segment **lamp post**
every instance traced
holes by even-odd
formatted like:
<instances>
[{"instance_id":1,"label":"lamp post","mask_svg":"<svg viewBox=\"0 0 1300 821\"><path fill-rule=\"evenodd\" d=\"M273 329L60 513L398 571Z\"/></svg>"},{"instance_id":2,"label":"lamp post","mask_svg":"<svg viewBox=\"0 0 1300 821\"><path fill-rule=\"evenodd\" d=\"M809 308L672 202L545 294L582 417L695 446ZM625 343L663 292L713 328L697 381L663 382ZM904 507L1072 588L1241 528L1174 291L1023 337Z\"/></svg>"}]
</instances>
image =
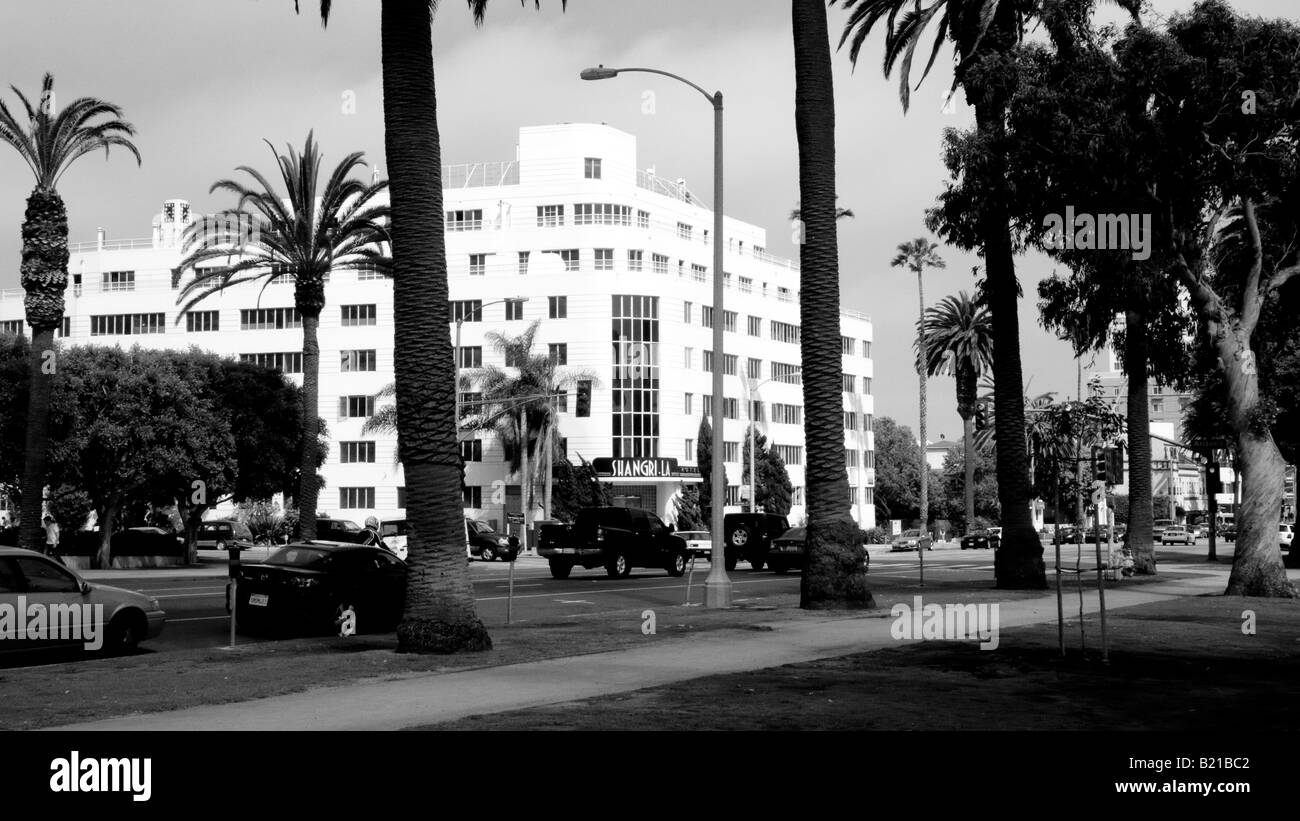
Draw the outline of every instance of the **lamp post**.
<instances>
[{"instance_id":1,"label":"lamp post","mask_svg":"<svg viewBox=\"0 0 1300 821\"><path fill-rule=\"evenodd\" d=\"M732 584L725 570L725 552L723 536L725 493L725 465L721 455L724 449L723 423L724 297L723 253L724 237L723 212L723 96L720 91L710 94L701 87L675 74L652 68L609 68L602 66L583 70L580 75L583 80L602 80L612 78L623 72L652 73L672 78L700 92L714 108L714 168L713 287L714 297L713 348L714 352L713 387L711 415L713 420L712 441L714 455L711 482L713 499L711 529L713 543L710 573L706 580L705 606L709 608L725 608L731 606Z\"/></svg>"}]
</instances>

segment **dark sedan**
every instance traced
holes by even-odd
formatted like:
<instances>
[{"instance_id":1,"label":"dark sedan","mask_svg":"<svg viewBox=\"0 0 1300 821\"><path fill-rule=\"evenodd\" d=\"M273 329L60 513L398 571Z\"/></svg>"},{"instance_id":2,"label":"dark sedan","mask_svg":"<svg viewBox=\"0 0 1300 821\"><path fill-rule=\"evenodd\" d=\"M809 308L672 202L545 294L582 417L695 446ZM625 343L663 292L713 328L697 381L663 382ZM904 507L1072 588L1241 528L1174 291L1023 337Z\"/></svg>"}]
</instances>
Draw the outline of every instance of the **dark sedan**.
<instances>
[{"instance_id":1,"label":"dark sedan","mask_svg":"<svg viewBox=\"0 0 1300 821\"><path fill-rule=\"evenodd\" d=\"M311 542L290 544L274 552L264 562L242 565L238 572L236 628L250 632L332 632L344 635L362 632L383 632L395 629L401 617L405 599L407 566L389 551L380 548L347 543Z\"/></svg>"},{"instance_id":2,"label":"dark sedan","mask_svg":"<svg viewBox=\"0 0 1300 821\"><path fill-rule=\"evenodd\" d=\"M961 549L985 549L992 548L996 550L1000 547L1000 536L987 530L976 530L969 533L961 539Z\"/></svg>"},{"instance_id":3,"label":"dark sedan","mask_svg":"<svg viewBox=\"0 0 1300 821\"><path fill-rule=\"evenodd\" d=\"M807 562L806 528L802 527L789 528L783 535L772 540L767 553L767 564L776 574L785 574L791 569L805 569ZM861 551L864 571L869 567L869 556L865 544L859 544L855 546Z\"/></svg>"}]
</instances>

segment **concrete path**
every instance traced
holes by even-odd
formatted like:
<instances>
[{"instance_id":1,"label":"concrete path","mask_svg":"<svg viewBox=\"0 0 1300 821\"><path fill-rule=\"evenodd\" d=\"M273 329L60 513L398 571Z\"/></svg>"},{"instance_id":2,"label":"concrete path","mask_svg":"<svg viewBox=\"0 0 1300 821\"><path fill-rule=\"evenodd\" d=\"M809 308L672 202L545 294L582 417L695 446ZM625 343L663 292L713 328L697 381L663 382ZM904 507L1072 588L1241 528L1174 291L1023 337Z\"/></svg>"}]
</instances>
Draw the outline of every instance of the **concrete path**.
<instances>
[{"instance_id":1,"label":"concrete path","mask_svg":"<svg viewBox=\"0 0 1300 821\"><path fill-rule=\"evenodd\" d=\"M454 720L473 715L527 708L631 691L710 675L740 672L876 650L898 644L890 635L893 619L879 609L863 615L775 620L766 625L771 630L735 630L661 640L648 636L644 647L460 672L423 674L399 680L357 683L244 702L117 718L53 728L57 730L390 730ZM1221 592L1226 574L1223 570L1190 578L1146 585L1136 589L1110 588L1105 592L1108 611L1176 597ZM999 604L1000 629L1051 621L1057 617L1055 592L1046 596ZM1078 593L1066 586L1066 616L1078 615ZM1085 613L1097 612L1096 587L1084 593Z\"/></svg>"}]
</instances>

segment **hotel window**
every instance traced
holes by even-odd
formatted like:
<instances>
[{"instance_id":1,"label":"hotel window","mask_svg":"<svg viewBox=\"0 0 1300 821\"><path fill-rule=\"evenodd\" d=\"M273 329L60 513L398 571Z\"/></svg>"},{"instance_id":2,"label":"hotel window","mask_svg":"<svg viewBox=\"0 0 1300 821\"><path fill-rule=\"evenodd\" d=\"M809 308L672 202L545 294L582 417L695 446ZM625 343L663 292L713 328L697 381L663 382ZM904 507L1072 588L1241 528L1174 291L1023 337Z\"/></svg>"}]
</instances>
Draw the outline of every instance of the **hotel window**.
<instances>
[{"instance_id":1,"label":"hotel window","mask_svg":"<svg viewBox=\"0 0 1300 821\"><path fill-rule=\"evenodd\" d=\"M341 325L346 326L373 326L377 324L377 308L375 304L359 304L355 305L341 305Z\"/></svg>"},{"instance_id":2,"label":"hotel window","mask_svg":"<svg viewBox=\"0 0 1300 821\"><path fill-rule=\"evenodd\" d=\"M613 248L596 248L594 251L594 267L596 271L613 271Z\"/></svg>"},{"instance_id":3,"label":"hotel window","mask_svg":"<svg viewBox=\"0 0 1300 821\"><path fill-rule=\"evenodd\" d=\"M685 261L680 259L679 259L677 263L677 276L680 278L684 276L685 268Z\"/></svg>"},{"instance_id":4,"label":"hotel window","mask_svg":"<svg viewBox=\"0 0 1300 821\"><path fill-rule=\"evenodd\" d=\"M60 327L56 328L56 338L62 337L65 338L70 336L70 317L65 316L62 320Z\"/></svg>"},{"instance_id":5,"label":"hotel window","mask_svg":"<svg viewBox=\"0 0 1300 821\"><path fill-rule=\"evenodd\" d=\"M563 205L546 205L537 207L537 227L560 227L564 225L564 209Z\"/></svg>"},{"instance_id":6,"label":"hotel window","mask_svg":"<svg viewBox=\"0 0 1300 821\"><path fill-rule=\"evenodd\" d=\"M777 289L777 295L778 301L788 303L793 301L793 296L792 292L789 288L779 287Z\"/></svg>"},{"instance_id":7,"label":"hotel window","mask_svg":"<svg viewBox=\"0 0 1300 821\"><path fill-rule=\"evenodd\" d=\"M842 391L846 393L856 393L856 379L854 375L848 374L842 374L843 385L842 386Z\"/></svg>"},{"instance_id":8,"label":"hotel window","mask_svg":"<svg viewBox=\"0 0 1300 821\"><path fill-rule=\"evenodd\" d=\"M870 413L866 413L864 416L864 426L863 428L864 432L874 432L874 415Z\"/></svg>"},{"instance_id":9,"label":"hotel window","mask_svg":"<svg viewBox=\"0 0 1300 821\"><path fill-rule=\"evenodd\" d=\"M686 223L678 222L677 225L677 237L687 240L690 240L692 235L692 226Z\"/></svg>"},{"instance_id":10,"label":"hotel window","mask_svg":"<svg viewBox=\"0 0 1300 821\"><path fill-rule=\"evenodd\" d=\"M1157 398L1152 400L1152 413L1159 414L1163 413L1164 407L1163 399Z\"/></svg>"},{"instance_id":11,"label":"hotel window","mask_svg":"<svg viewBox=\"0 0 1300 821\"><path fill-rule=\"evenodd\" d=\"M725 505L732 506L736 506L741 504L740 485L725 485Z\"/></svg>"},{"instance_id":12,"label":"hotel window","mask_svg":"<svg viewBox=\"0 0 1300 821\"><path fill-rule=\"evenodd\" d=\"M460 414L461 418L477 415L480 412L482 403L482 392L462 392L460 395Z\"/></svg>"},{"instance_id":13,"label":"hotel window","mask_svg":"<svg viewBox=\"0 0 1300 821\"><path fill-rule=\"evenodd\" d=\"M703 417L710 419L713 419L713 409L712 394L702 394Z\"/></svg>"},{"instance_id":14,"label":"hotel window","mask_svg":"<svg viewBox=\"0 0 1300 821\"><path fill-rule=\"evenodd\" d=\"M684 446L683 461L688 462L695 462L698 458L696 447L696 441L691 438L684 439Z\"/></svg>"},{"instance_id":15,"label":"hotel window","mask_svg":"<svg viewBox=\"0 0 1300 821\"><path fill-rule=\"evenodd\" d=\"M557 392L555 395L555 411L561 413L568 413L568 392Z\"/></svg>"},{"instance_id":16,"label":"hotel window","mask_svg":"<svg viewBox=\"0 0 1300 821\"><path fill-rule=\"evenodd\" d=\"M473 440L465 440L460 442L460 453L461 457L464 462L481 462L483 458L482 440L475 439Z\"/></svg>"},{"instance_id":17,"label":"hotel window","mask_svg":"<svg viewBox=\"0 0 1300 821\"><path fill-rule=\"evenodd\" d=\"M703 229L702 236L703 244L708 245L709 243L709 229Z\"/></svg>"},{"instance_id":18,"label":"hotel window","mask_svg":"<svg viewBox=\"0 0 1300 821\"><path fill-rule=\"evenodd\" d=\"M864 376L862 380L863 384L863 393L868 395L872 393L872 378Z\"/></svg>"},{"instance_id":19,"label":"hotel window","mask_svg":"<svg viewBox=\"0 0 1300 821\"><path fill-rule=\"evenodd\" d=\"M858 451L851 449L845 449L846 467L851 468L856 468L858 463Z\"/></svg>"},{"instance_id":20,"label":"hotel window","mask_svg":"<svg viewBox=\"0 0 1300 821\"><path fill-rule=\"evenodd\" d=\"M851 356L856 354L856 340L852 338L844 336L841 336L841 341L842 355L846 355Z\"/></svg>"},{"instance_id":21,"label":"hotel window","mask_svg":"<svg viewBox=\"0 0 1300 821\"><path fill-rule=\"evenodd\" d=\"M772 423L802 425L802 407L797 405L778 403L772 403Z\"/></svg>"},{"instance_id":22,"label":"hotel window","mask_svg":"<svg viewBox=\"0 0 1300 821\"><path fill-rule=\"evenodd\" d=\"M376 351L372 349L341 350L341 372L351 372L376 371Z\"/></svg>"},{"instance_id":23,"label":"hotel window","mask_svg":"<svg viewBox=\"0 0 1300 821\"><path fill-rule=\"evenodd\" d=\"M724 443L724 462L736 463L740 462L741 451L739 441L728 441Z\"/></svg>"},{"instance_id":24,"label":"hotel window","mask_svg":"<svg viewBox=\"0 0 1300 821\"><path fill-rule=\"evenodd\" d=\"M857 430L857 414L853 411L845 411L843 414L843 428L846 430Z\"/></svg>"},{"instance_id":25,"label":"hotel window","mask_svg":"<svg viewBox=\"0 0 1300 821\"><path fill-rule=\"evenodd\" d=\"M483 350L481 346L464 346L460 348L460 367L465 368L482 368L482 352Z\"/></svg>"},{"instance_id":26,"label":"hotel window","mask_svg":"<svg viewBox=\"0 0 1300 821\"><path fill-rule=\"evenodd\" d=\"M687 369L694 368L693 361L694 348L689 346L684 348L684 360L683 367Z\"/></svg>"},{"instance_id":27,"label":"hotel window","mask_svg":"<svg viewBox=\"0 0 1300 821\"><path fill-rule=\"evenodd\" d=\"M24 334L24 320L9 320L0 322L0 333L12 334L20 336Z\"/></svg>"},{"instance_id":28,"label":"hotel window","mask_svg":"<svg viewBox=\"0 0 1300 821\"><path fill-rule=\"evenodd\" d=\"M698 282L703 282L706 280L707 268L701 265L693 264L691 265L692 279Z\"/></svg>"},{"instance_id":29,"label":"hotel window","mask_svg":"<svg viewBox=\"0 0 1300 821\"><path fill-rule=\"evenodd\" d=\"M102 273L102 285L101 290L106 292L115 291L135 291L135 272L133 271L110 271Z\"/></svg>"},{"instance_id":30,"label":"hotel window","mask_svg":"<svg viewBox=\"0 0 1300 821\"><path fill-rule=\"evenodd\" d=\"M627 252L628 266L629 272L641 272L643 269L643 250L630 250Z\"/></svg>"},{"instance_id":31,"label":"hotel window","mask_svg":"<svg viewBox=\"0 0 1300 821\"><path fill-rule=\"evenodd\" d=\"M724 353L724 360L723 367L724 375L734 376L737 372L738 359L738 355Z\"/></svg>"},{"instance_id":32,"label":"hotel window","mask_svg":"<svg viewBox=\"0 0 1300 821\"><path fill-rule=\"evenodd\" d=\"M753 287L753 282L752 278L741 276L743 277L739 277L739 290L743 293L752 293Z\"/></svg>"},{"instance_id":33,"label":"hotel window","mask_svg":"<svg viewBox=\"0 0 1300 821\"><path fill-rule=\"evenodd\" d=\"M874 450L867 450L865 453L865 467L869 469L874 469L875 465Z\"/></svg>"},{"instance_id":34,"label":"hotel window","mask_svg":"<svg viewBox=\"0 0 1300 821\"><path fill-rule=\"evenodd\" d=\"M871 358L871 340L862 340L862 354L864 358Z\"/></svg>"},{"instance_id":35,"label":"hotel window","mask_svg":"<svg viewBox=\"0 0 1300 821\"><path fill-rule=\"evenodd\" d=\"M355 269L357 274L358 281L374 280L386 278L373 263L358 263Z\"/></svg>"},{"instance_id":36,"label":"hotel window","mask_svg":"<svg viewBox=\"0 0 1300 821\"><path fill-rule=\"evenodd\" d=\"M757 358L747 358L747 368L746 372L747 378L755 380L761 379L762 367L762 360Z\"/></svg>"},{"instance_id":37,"label":"hotel window","mask_svg":"<svg viewBox=\"0 0 1300 821\"><path fill-rule=\"evenodd\" d=\"M849 486L848 491L848 500L850 504L854 504L856 502L858 489L853 486Z\"/></svg>"},{"instance_id":38,"label":"hotel window","mask_svg":"<svg viewBox=\"0 0 1300 821\"><path fill-rule=\"evenodd\" d=\"M738 314L733 311L726 311L724 308L724 331L735 333L736 331Z\"/></svg>"},{"instance_id":39,"label":"hotel window","mask_svg":"<svg viewBox=\"0 0 1300 821\"><path fill-rule=\"evenodd\" d=\"M518 274L522 275L526 275L528 270L529 252L527 251L518 251Z\"/></svg>"},{"instance_id":40,"label":"hotel window","mask_svg":"<svg viewBox=\"0 0 1300 821\"><path fill-rule=\"evenodd\" d=\"M801 369L799 365L775 362L770 362L770 369L771 378L775 381L791 384L802 384L801 373Z\"/></svg>"},{"instance_id":41,"label":"hotel window","mask_svg":"<svg viewBox=\"0 0 1300 821\"><path fill-rule=\"evenodd\" d=\"M611 296L612 327L611 332L613 369L610 394L612 409L611 418L612 454L613 458L651 458L659 456L659 330L658 297L616 294Z\"/></svg>"},{"instance_id":42,"label":"hotel window","mask_svg":"<svg viewBox=\"0 0 1300 821\"><path fill-rule=\"evenodd\" d=\"M266 309L241 309L240 314L241 330L270 330L302 328L301 317L297 308L268 308Z\"/></svg>"},{"instance_id":43,"label":"hotel window","mask_svg":"<svg viewBox=\"0 0 1300 821\"><path fill-rule=\"evenodd\" d=\"M693 320L693 303L689 301L683 301L683 321L689 325Z\"/></svg>"},{"instance_id":44,"label":"hotel window","mask_svg":"<svg viewBox=\"0 0 1300 821\"><path fill-rule=\"evenodd\" d=\"M219 310L186 313L187 332L191 333L204 332L219 332Z\"/></svg>"},{"instance_id":45,"label":"hotel window","mask_svg":"<svg viewBox=\"0 0 1300 821\"><path fill-rule=\"evenodd\" d=\"M739 400L735 398L728 398L724 397L723 402L723 415L724 419L732 419L734 420L739 418Z\"/></svg>"},{"instance_id":46,"label":"hotel window","mask_svg":"<svg viewBox=\"0 0 1300 821\"><path fill-rule=\"evenodd\" d=\"M303 373L303 367L302 352L279 352L240 354L238 359L242 362L278 370L282 373Z\"/></svg>"},{"instance_id":47,"label":"hotel window","mask_svg":"<svg viewBox=\"0 0 1300 821\"><path fill-rule=\"evenodd\" d=\"M574 225L611 225L631 227L631 207L609 203L576 203L574 207Z\"/></svg>"},{"instance_id":48,"label":"hotel window","mask_svg":"<svg viewBox=\"0 0 1300 821\"><path fill-rule=\"evenodd\" d=\"M601 159L588 157L584 159L584 179L601 179Z\"/></svg>"},{"instance_id":49,"label":"hotel window","mask_svg":"<svg viewBox=\"0 0 1300 821\"><path fill-rule=\"evenodd\" d=\"M91 336L113 335L164 334L166 323L164 313L144 313L140 314L99 315L91 316Z\"/></svg>"},{"instance_id":50,"label":"hotel window","mask_svg":"<svg viewBox=\"0 0 1300 821\"><path fill-rule=\"evenodd\" d=\"M794 506L800 506L804 505L805 491L804 487L800 486L792 488L791 504Z\"/></svg>"},{"instance_id":51,"label":"hotel window","mask_svg":"<svg viewBox=\"0 0 1300 821\"><path fill-rule=\"evenodd\" d=\"M575 410L575 416L582 418L590 417L591 413L592 380L579 380L576 385Z\"/></svg>"},{"instance_id":52,"label":"hotel window","mask_svg":"<svg viewBox=\"0 0 1300 821\"><path fill-rule=\"evenodd\" d=\"M747 334L754 337L761 337L761 318L754 316L747 316Z\"/></svg>"},{"instance_id":53,"label":"hotel window","mask_svg":"<svg viewBox=\"0 0 1300 821\"><path fill-rule=\"evenodd\" d=\"M710 306L701 306L701 325L706 328L713 328L713 308Z\"/></svg>"},{"instance_id":54,"label":"hotel window","mask_svg":"<svg viewBox=\"0 0 1300 821\"><path fill-rule=\"evenodd\" d=\"M548 317L552 319L560 319L567 318L567 296L550 296L548 299Z\"/></svg>"},{"instance_id":55,"label":"hotel window","mask_svg":"<svg viewBox=\"0 0 1300 821\"><path fill-rule=\"evenodd\" d=\"M763 402L756 400L749 402L748 414L748 419L755 422L763 422L765 418L764 415Z\"/></svg>"},{"instance_id":56,"label":"hotel window","mask_svg":"<svg viewBox=\"0 0 1300 821\"><path fill-rule=\"evenodd\" d=\"M521 368L525 366L529 358L529 353L519 350L517 346L509 346L504 353L504 365L508 368Z\"/></svg>"},{"instance_id":57,"label":"hotel window","mask_svg":"<svg viewBox=\"0 0 1300 821\"><path fill-rule=\"evenodd\" d=\"M517 321L524 319L524 301L521 299L508 299L504 301L505 321Z\"/></svg>"},{"instance_id":58,"label":"hotel window","mask_svg":"<svg viewBox=\"0 0 1300 821\"><path fill-rule=\"evenodd\" d=\"M654 253L652 257L653 272L657 274L668 274L668 268L669 258L665 255Z\"/></svg>"},{"instance_id":59,"label":"hotel window","mask_svg":"<svg viewBox=\"0 0 1300 821\"><path fill-rule=\"evenodd\" d=\"M710 350L704 350L702 353L702 367L705 372L711 373L713 370L713 352Z\"/></svg>"},{"instance_id":60,"label":"hotel window","mask_svg":"<svg viewBox=\"0 0 1300 821\"><path fill-rule=\"evenodd\" d=\"M375 487L339 487L340 497L339 508L346 509L373 510L375 506Z\"/></svg>"},{"instance_id":61,"label":"hotel window","mask_svg":"<svg viewBox=\"0 0 1300 821\"><path fill-rule=\"evenodd\" d=\"M567 343L552 343L548 345L548 356L549 360L552 365L561 366L567 365Z\"/></svg>"},{"instance_id":62,"label":"hotel window","mask_svg":"<svg viewBox=\"0 0 1300 821\"><path fill-rule=\"evenodd\" d=\"M870 504L874 505L874 487L867 487L863 489L863 504Z\"/></svg>"},{"instance_id":63,"label":"hotel window","mask_svg":"<svg viewBox=\"0 0 1300 821\"><path fill-rule=\"evenodd\" d=\"M779 445L773 444L772 451L781 458L786 465L801 465L803 462L803 447L794 445Z\"/></svg>"},{"instance_id":64,"label":"hotel window","mask_svg":"<svg viewBox=\"0 0 1300 821\"><path fill-rule=\"evenodd\" d=\"M360 418L373 416L375 411L375 397L368 395L339 396L339 418Z\"/></svg>"},{"instance_id":65,"label":"hotel window","mask_svg":"<svg viewBox=\"0 0 1300 821\"><path fill-rule=\"evenodd\" d=\"M482 210L477 208L472 210L457 210L445 212L445 223L447 231L455 231L480 230L482 226Z\"/></svg>"},{"instance_id":66,"label":"hotel window","mask_svg":"<svg viewBox=\"0 0 1300 821\"><path fill-rule=\"evenodd\" d=\"M403 510L406 506L406 486L400 486L396 488L397 496L397 507Z\"/></svg>"},{"instance_id":67,"label":"hotel window","mask_svg":"<svg viewBox=\"0 0 1300 821\"><path fill-rule=\"evenodd\" d=\"M801 331L800 326L773 320L770 324L770 335L772 340L793 344L800 344L801 340Z\"/></svg>"},{"instance_id":68,"label":"hotel window","mask_svg":"<svg viewBox=\"0 0 1300 821\"><path fill-rule=\"evenodd\" d=\"M469 254L469 276L485 276L486 272L486 254Z\"/></svg>"},{"instance_id":69,"label":"hotel window","mask_svg":"<svg viewBox=\"0 0 1300 821\"><path fill-rule=\"evenodd\" d=\"M374 463L376 460L375 441L345 441L339 443L340 451L340 463Z\"/></svg>"},{"instance_id":70,"label":"hotel window","mask_svg":"<svg viewBox=\"0 0 1300 821\"><path fill-rule=\"evenodd\" d=\"M580 254L578 249L567 249L558 251L563 262L565 271L575 271L579 270L580 260Z\"/></svg>"},{"instance_id":71,"label":"hotel window","mask_svg":"<svg viewBox=\"0 0 1300 821\"><path fill-rule=\"evenodd\" d=\"M688 417L693 415L693 393L687 391L684 395L684 415L688 416Z\"/></svg>"},{"instance_id":72,"label":"hotel window","mask_svg":"<svg viewBox=\"0 0 1300 821\"><path fill-rule=\"evenodd\" d=\"M457 300L449 302L449 322L482 322L482 300Z\"/></svg>"},{"instance_id":73,"label":"hotel window","mask_svg":"<svg viewBox=\"0 0 1300 821\"><path fill-rule=\"evenodd\" d=\"M463 507L468 508L482 509L482 488L478 486L466 486L462 488L462 495Z\"/></svg>"},{"instance_id":74,"label":"hotel window","mask_svg":"<svg viewBox=\"0 0 1300 821\"><path fill-rule=\"evenodd\" d=\"M644 210L637 210L637 227L644 229L649 227L649 212Z\"/></svg>"},{"instance_id":75,"label":"hotel window","mask_svg":"<svg viewBox=\"0 0 1300 821\"><path fill-rule=\"evenodd\" d=\"M1157 384L1152 386L1152 393L1155 395L1159 395L1163 394L1164 390L1163 386Z\"/></svg>"}]
</instances>

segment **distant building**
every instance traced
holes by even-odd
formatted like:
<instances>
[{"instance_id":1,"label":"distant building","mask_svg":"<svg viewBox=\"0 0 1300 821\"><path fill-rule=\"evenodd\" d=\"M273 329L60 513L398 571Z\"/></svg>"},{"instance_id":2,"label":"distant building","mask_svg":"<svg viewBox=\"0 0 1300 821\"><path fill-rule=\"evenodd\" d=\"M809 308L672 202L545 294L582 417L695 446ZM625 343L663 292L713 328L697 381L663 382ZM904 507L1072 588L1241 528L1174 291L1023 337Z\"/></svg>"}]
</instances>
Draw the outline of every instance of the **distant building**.
<instances>
[{"instance_id":1,"label":"distant building","mask_svg":"<svg viewBox=\"0 0 1300 821\"><path fill-rule=\"evenodd\" d=\"M947 456L951 453L956 453L959 457L962 445L960 440L947 440L942 433L939 440L926 443L926 460L931 469L942 470Z\"/></svg>"}]
</instances>

